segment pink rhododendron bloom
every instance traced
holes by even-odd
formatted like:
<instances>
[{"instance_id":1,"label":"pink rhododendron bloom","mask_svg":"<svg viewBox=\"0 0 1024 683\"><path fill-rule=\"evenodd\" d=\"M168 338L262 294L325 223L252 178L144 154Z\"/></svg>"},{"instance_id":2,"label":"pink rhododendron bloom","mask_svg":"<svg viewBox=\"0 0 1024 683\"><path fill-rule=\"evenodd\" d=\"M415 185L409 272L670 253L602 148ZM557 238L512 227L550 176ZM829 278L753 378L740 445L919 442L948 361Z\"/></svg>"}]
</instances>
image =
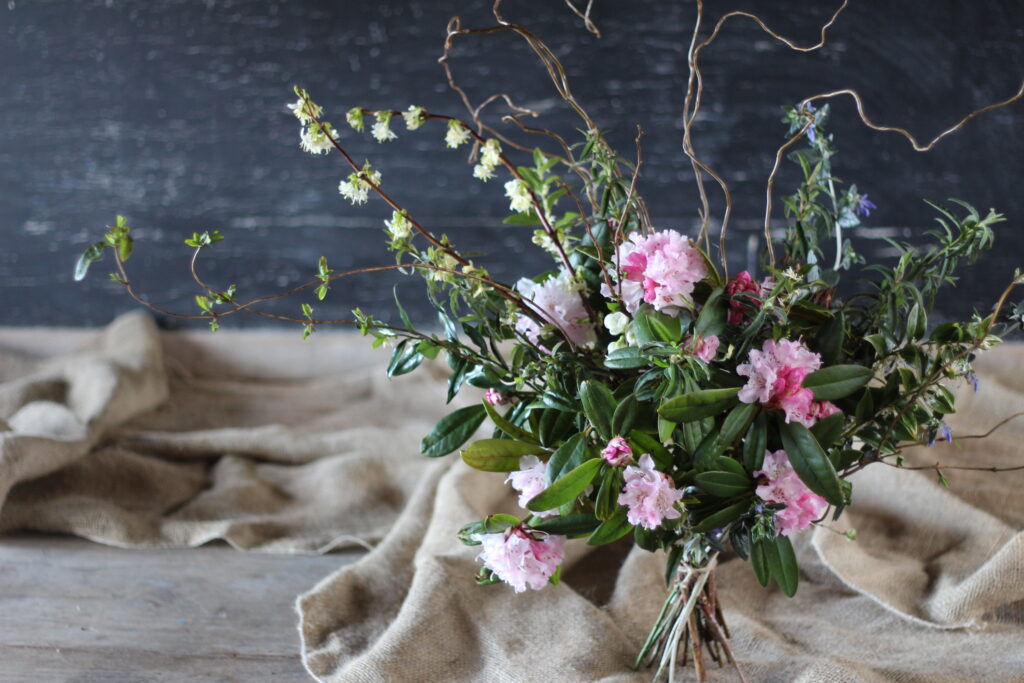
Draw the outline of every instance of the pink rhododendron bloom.
<instances>
[{"instance_id":1,"label":"pink rhododendron bloom","mask_svg":"<svg viewBox=\"0 0 1024 683\"><path fill-rule=\"evenodd\" d=\"M737 396L743 403L762 403L770 408L783 410L786 414L786 422L797 422L809 427L824 415L821 408L815 405L812 391L803 387L802 383L807 375L821 366L820 356L810 351L800 341L780 340L766 340L760 350L750 350L748 362L737 367L737 374L749 378ZM823 410L837 409L833 404Z\"/></svg>"},{"instance_id":2,"label":"pink rhododendron bloom","mask_svg":"<svg viewBox=\"0 0 1024 683\"><path fill-rule=\"evenodd\" d=\"M508 403L507 397L501 392L494 388L490 388L485 391L484 397L488 404L495 406L503 405Z\"/></svg>"},{"instance_id":3,"label":"pink rhododendron bloom","mask_svg":"<svg viewBox=\"0 0 1024 683\"><path fill-rule=\"evenodd\" d=\"M482 544L482 551L477 557L500 579L513 587L517 593L522 592L529 588L536 590L543 588L562 562L564 557L563 548L565 536L548 535L537 538L527 529L521 526L515 526L503 533L477 534L472 537Z\"/></svg>"},{"instance_id":4,"label":"pink rhododendron bloom","mask_svg":"<svg viewBox=\"0 0 1024 683\"><path fill-rule=\"evenodd\" d=\"M611 439L607 445L602 451L602 455L605 461L610 465L616 467L624 466L630 463L633 453L632 449L625 439L617 436Z\"/></svg>"},{"instance_id":5,"label":"pink rhododendron bloom","mask_svg":"<svg viewBox=\"0 0 1024 683\"><path fill-rule=\"evenodd\" d=\"M665 474L655 469L653 460L649 454L643 454L639 460L639 466L627 466L624 472L625 485L617 500L619 504L628 507L627 518L630 524L642 526L648 529L653 529L659 526L663 520L680 518L681 514L675 504L683 498L683 492L676 489L671 479Z\"/></svg>"},{"instance_id":6,"label":"pink rhododendron bloom","mask_svg":"<svg viewBox=\"0 0 1024 683\"><path fill-rule=\"evenodd\" d=\"M703 257L690 240L674 230L664 230L648 235L633 232L628 241L620 244L612 258L620 273L620 280L614 292L605 284L601 291L603 296L611 298L621 290L622 299L629 313L635 313L642 301L649 303L657 310L670 315L678 315L679 309L691 303L691 295L695 284L707 275L707 269Z\"/></svg>"},{"instance_id":7,"label":"pink rhododendron bloom","mask_svg":"<svg viewBox=\"0 0 1024 683\"><path fill-rule=\"evenodd\" d=\"M540 283L522 277L515 287L525 298L533 302L534 307L549 321L564 332L574 345L585 346L592 344L595 339L593 327L580 295L579 285L574 283L570 274L564 271L557 276ZM529 339L534 345L538 345L542 327L535 319L521 313L514 328Z\"/></svg>"},{"instance_id":8,"label":"pink rhododendron bloom","mask_svg":"<svg viewBox=\"0 0 1024 683\"><path fill-rule=\"evenodd\" d=\"M704 362L709 363L713 361L720 345L720 339L715 335L710 335L706 337L691 337L688 341L688 350L695 356Z\"/></svg>"},{"instance_id":9,"label":"pink rhododendron bloom","mask_svg":"<svg viewBox=\"0 0 1024 683\"><path fill-rule=\"evenodd\" d=\"M727 293L731 295L743 292L748 292L759 296L763 296L762 287L753 279L748 271L742 271L729 281L726 287ZM731 300L729 303L729 311L727 321L729 325L740 325L744 320L746 315L744 303L736 300Z\"/></svg>"},{"instance_id":10,"label":"pink rhododendron bloom","mask_svg":"<svg viewBox=\"0 0 1024 683\"><path fill-rule=\"evenodd\" d=\"M777 534L788 536L793 532L806 528L823 515L828 507L828 501L809 490L793 469L787 454L783 449L773 453L766 451L762 469L753 473L760 483L755 491L757 496L768 503L785 504L785 508L775 513Z\"/></svg>"},{"instance_id":11,"label":"pink rhododendron bloom","mask_svg":"<svg viewBox=\"0 0 1024 683\"><path fill-rule=\"evenodd\" d=\"M529 501L547 488L546 475L547 464L535 456L529 455L519 459L519 471L509 473L506 480L520 495L518 500L520 507L525 509ZM557 513L557 509L533 513L539 517L551 516Z\"/></svg>"},{"instance_id":12,"label":"pink rhododendron bloom","mask_svg":"<svg viewBox=\"0 0 1024 683\"><path fill-rule=\"evenodd\" d=\"M815 421L823 419L837 413L842 412L836 405L828 401L815 401L811 408L811 414Z\"/></svg>"}]
</instances>

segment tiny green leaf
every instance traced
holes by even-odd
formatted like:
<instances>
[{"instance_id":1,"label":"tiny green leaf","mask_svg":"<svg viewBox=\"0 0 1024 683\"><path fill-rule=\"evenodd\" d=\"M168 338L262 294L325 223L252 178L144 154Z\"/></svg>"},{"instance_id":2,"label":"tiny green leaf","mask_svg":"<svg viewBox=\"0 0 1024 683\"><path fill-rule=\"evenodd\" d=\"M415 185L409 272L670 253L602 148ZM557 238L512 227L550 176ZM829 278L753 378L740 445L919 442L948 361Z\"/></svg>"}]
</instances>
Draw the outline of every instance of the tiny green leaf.
<instances>
[{"instance_id":1,"label":"tiny green leaf","mask_svg":"<svg viewBox=\"0 0 1024 683\"><path fill-rule=\"evenodd\" d=\"M472 443L462 451L461 456L464 461L473 468L483 471L494 472L509 472L518 470L520 458L526 455L545 455L549 452L535 445L507 439L482 439Z\"/></svg>"}]
</instances>

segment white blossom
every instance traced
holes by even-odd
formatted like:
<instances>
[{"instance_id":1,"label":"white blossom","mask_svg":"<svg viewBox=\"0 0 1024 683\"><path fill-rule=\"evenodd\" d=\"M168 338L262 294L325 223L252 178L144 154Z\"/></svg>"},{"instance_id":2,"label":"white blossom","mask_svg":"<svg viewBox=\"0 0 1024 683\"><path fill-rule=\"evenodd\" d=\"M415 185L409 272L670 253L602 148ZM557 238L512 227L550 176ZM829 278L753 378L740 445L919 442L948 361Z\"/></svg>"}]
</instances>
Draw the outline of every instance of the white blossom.
<instances>
[{"instance_id":1,"label":"white blossom","mask_svg":"<svg viewBox=\"0 0 1024 683\"><path fill-rule=\"evenodd\" d=\"M449 123L445 138L445 141L448 148L455 149L461 145L469 142L470 138L469 132L461 122L452 118Z\"/></svg>"},{"instance_id":2,"label":"white blossom","mask_svg":"<svg viewBox=\"0 0 1024 683\"><path fill-rule=\"evenodd\" d=\"M487 166L481 163L476 165L473 172L474 177L485 182L493 177L494 177L493 167Z\"/></svg>"},{"instance_id":3,"label":"white blossom","mask_svg":"<svg viewBox=\"0 0 1024 683\"><path fill-rule=\"evenodd\" d=\"M622 335L631 322L628 316L621 312L614 312L606 315L604 319L604 325L611 335L617 336Z\"/></svg>"},{"instance_id":4,"label":"white blossom","mask_svg":"<svg viewBox=\"0 0 1024 683\"><path fill-rule=\"evenodd\" d=\"M301 96L294 104L287 105L294 115L303 123L308 123L314 118L318 118L322 113L323 109L311 101Z\"/></svg>"},{"instance_id":5,"label":"white blossom","mask_svg":"<svg viewBox=\"0 0 1024 683\"><path fill-rule=\"evenodd\" d=\"M381 174L377 171L371 170L367 165L362 171L350 174L348 178L339 184L339 192L354 205L367 203L370 189L372 189L370 183L374 185L379 186L381 179Z\"/></svg>"},{"instance_id":6,"label":"white blossom","mask_svg":"<svg viewBox=\"0 0 1024 683\"><path fill-rule=\"evenodd\" d=\"M333 132L329 124L325 123L318 126L316 123L310 123L302 128L300 135L300 146L303 151L313 154L325 154L331 151L333 144L330 137L327 132Z\"/></svg>"},{"instance_id":7,"label":"white blossom","mask_svg":"<svg viewBox=\"0 0 1024 683\"><path fill-rule=\"evenodd\" d=\"M373 125L371 131L372 136L380 143L386 142L397 138L396 134L390 130L390 121L392 116L391 112L377 112L376 117L376 121Z\"/></svg>"},{"instance_id":8,"label":"white blossom","mask_svg":"<svg viewBox=\"0 0 1024 683\"><path fill-rule=\"evenodd\" d=\"M397 240L403 240L408 238L411 234L411 225L404 211L394 211L390 220L385 220L385 224L392 237Z\"/></svg>"},{"instance_id":9,"label":"white blossom","mask_svg":"<svg viewBox=\"0 0 1024 683\"><path fill-rule=\"evenodd\" d=\"M514 212L521 213L529 211L532 206L532 198L526 185L521 179L514 179L504 184L505 194L510 200L510 210Z\"/></svg>"},{"instance_id":10,"label":"white blossom","mask_svg":"<svg viewBox=\"0 0 1024 683\"><path fill-rule=\"evenodd\" d=\"M493 169L501 164L501 147L499 141L493 138L487 140L483 146L480 159L480 163Z\"/></svg>"},{"instance_id":11,"label":"white blossom","mask_svg":"<svg viewBox=\"0 0 1024 683\"><path fill-rule=\"evenodd\" d=\"M425 121L425 109L411 104L407 111L402 113L405 124L408 130L415 130L422 126Z\"/></svg>"}]
</instances>

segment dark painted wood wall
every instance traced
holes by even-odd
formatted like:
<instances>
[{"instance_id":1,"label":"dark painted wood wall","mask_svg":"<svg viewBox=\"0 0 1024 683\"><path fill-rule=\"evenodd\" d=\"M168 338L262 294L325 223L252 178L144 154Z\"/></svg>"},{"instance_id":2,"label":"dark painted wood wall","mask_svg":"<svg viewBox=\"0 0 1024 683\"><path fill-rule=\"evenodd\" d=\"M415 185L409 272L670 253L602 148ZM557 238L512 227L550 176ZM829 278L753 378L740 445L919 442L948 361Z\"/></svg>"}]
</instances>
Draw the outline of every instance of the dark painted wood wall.
<instances>
[{"instance_id":1,"label":"dark painted wood wall","mask_svg":"<svg viewBox=\"0 0 1024 683\"><path fill-rule=\"evenodd\" d=\"M416 103L441 112L462 113L436 62L449 16L460 13L467 25L490 25L489 2L184 0L84 1L4 0L0 23L0 325L99 325L133 304L98 272L78 285L71 280L74 258L118 212L127 214L140 239L133 265L139 287L160 304L187 311L192 307L184 237L195 230L219 229L228 237L202 266L211 282L237 283L243 296L265 294L307 278L321 253L337 268L388 262L379 229L386 210L378 201L355 209L337 195L338 156L311 158L298 150L298 126L285 108L294 82L306 86L339 122L349 106L401 107ZM970 110L1012 94L1024 75L1024 4L1016 0L894 0L884 3L854 0L833 31L829 48L798 55L773 42L748 21L731 23L705 57L707 87L704 114L695 134L699 151L731 182L736 200L735 262L745 266L747 236L758 231L763 209L763 185L782 132L779 106L826 89L847 86L862 90L871 117L930 137ZM596 0L594 18L606 36L598 41L559 1L522 0L505 5L509 17L534 26L565 62L578 97L627 152L636 123L645 127L646 169L641 186L659 226L692 229L698 199L679 147L685 52L695 8L693 2ZM908 237L926 230L933 214L919 199L955 197L1008 214L996 247L940 306L948 315L986 304L1024 258L1024 103L986 115L927 155L918 155L900 137L864 130L846 101L836 104L832 126L841 150L836 172L868 192L879 208L869 223ZM421 220L467 248L490 253L482 261L508 280L544 265L524 230L501 225L504 207L500 182L474 182L461 154L444 150L438 127L405 134L398 125L400 140L384 146L350 135L346 139L356 158L370 157L383 172L386 186ZM544 125L569 132L575 125L523 44L508 36L464 39L457 49L456 71L475 99L501 89L545 113ZM778 30L808 45L834 8L834 2L709 0L709 19L735 7L759 12ZM355 304L384 314L390 310L390 278L374 276L336 287L328 311L341 317ZM410 282L405 299L418 317L427 313ZM239 316L233 325L259 325L265 321Z\"/></svg>"}]
</instances>

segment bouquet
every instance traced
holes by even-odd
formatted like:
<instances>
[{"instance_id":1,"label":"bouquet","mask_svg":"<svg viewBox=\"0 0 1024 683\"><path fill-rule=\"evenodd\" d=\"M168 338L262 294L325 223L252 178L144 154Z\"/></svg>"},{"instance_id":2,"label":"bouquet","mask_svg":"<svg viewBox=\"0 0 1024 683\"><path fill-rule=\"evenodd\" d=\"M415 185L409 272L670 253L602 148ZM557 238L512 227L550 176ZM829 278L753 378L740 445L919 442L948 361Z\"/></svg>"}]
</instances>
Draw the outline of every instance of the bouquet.
<instances>
[{"instance_id":1,"label":"bouquet","mask_svg":"<svg viewBox=\"0 0 1024 683\"><path fill-rule=\"evenodd\" d=\"M448 402L466 385L484 390L483 401L447 414L422 441L423 455L438 458L458 451L468 466L505 476L522 509L519 515L493 514L462 527L459 540L479 549L479 585L506 583L518 593L558 582L565 543L609 544L627 537L643 549L664 554L668 596L635 665L658 663L656 679L690 657L703 679L706 657L736 665L713 574L718 556L729 551L748 561L759 582L795 594L799 575L791 537L809 527L836 519L856 500L849 476L870 465L903 467L902 448L953 438L943 418L956 409L948 382L975 382L971 361L1024 321L1024 306L1010 304L1011 291L1024 280L1019 270L990 310L962 321L929 325L929 312L959 270L991 246L1002 215L957 201L934 206L938 226L923 246L891 241L899 256L891 263L867 264L848 238L875 206L857 186L845 184L833 172L836 138L828 129L829 99L858 94L847 90L815 95L785 109L782 143L768 185L760 272L729 273L727 233L732 205L727 183L697 156L690 133L702 100L699 56L730 17L750 17L772 36L801 51L818 48L846 3L823 29L819 45L799 48L747 13L730 12L702 39L700 3L689 55L690 78L684 108L684 150L694 169L700 228L694 235L652 224L636 185L642 169L641 130L634 158L620 157L574 97L560 63L535 34L503 18L495 5L496 27L465 30L457 17L449 25L442 66L471 113L465 120L415 106L394 110L349 109L337 127L304 89L296 88L291 110L299 123L301 149L312 154L336 154L348 169L337 188L346 201L360 205L376 194L390 209L382 226L396 263L337 273L322 256L309 282L287 292L242 301L235 287L215 288L197 273L198 256L224 237L209 231L189 237L198 312L175 315L150 303L137 292L125 267L134 243L122 216L78 261L78 277L109 248L116 262L113 277L135 299L166 314L206 320L215 331L227 315L244 312L298 322L307 336L326 323L349 323L391 351L387 374L396 378L441 355L449 363ZM345 127L389 143L402 123L406 131L432 130L448 149L470 148L475 179L499 186L509 201L509 228L532 230L534 243L552 257L551 270L501 284L443 235L435 235L401 206L371 162L357 163L344 149ZM524 123L533 113L502 94L474 107L455 81L448 59L452 43L462 35L513 32L526 40L547 69L559 94L582 119L581 140L571 141ZM357 309L350 320L323 320L314 308L341 278L389 270L422 276L441 329L418 329L395 296L400 322L390 323ZM544 139L544 146L527 147L482 120L482 110L493 103L506 105L505 122ZM798 165L803 182L781 200L782 223L773 213L774 180L783 161ZM309 297L294 316L269 313L263 305L299 293ZM974 112L926 146L902 129L875 125L857 107L866 126L900 133L923 151L982 111ZM705 178L713 179L723 193L725 212L714 226ZM946 466L935 464L935 475L947 486ZM597 34L588 13L569 4ZM486 421L491 433L475 439Z\"/></svg>"}]
</instances>

